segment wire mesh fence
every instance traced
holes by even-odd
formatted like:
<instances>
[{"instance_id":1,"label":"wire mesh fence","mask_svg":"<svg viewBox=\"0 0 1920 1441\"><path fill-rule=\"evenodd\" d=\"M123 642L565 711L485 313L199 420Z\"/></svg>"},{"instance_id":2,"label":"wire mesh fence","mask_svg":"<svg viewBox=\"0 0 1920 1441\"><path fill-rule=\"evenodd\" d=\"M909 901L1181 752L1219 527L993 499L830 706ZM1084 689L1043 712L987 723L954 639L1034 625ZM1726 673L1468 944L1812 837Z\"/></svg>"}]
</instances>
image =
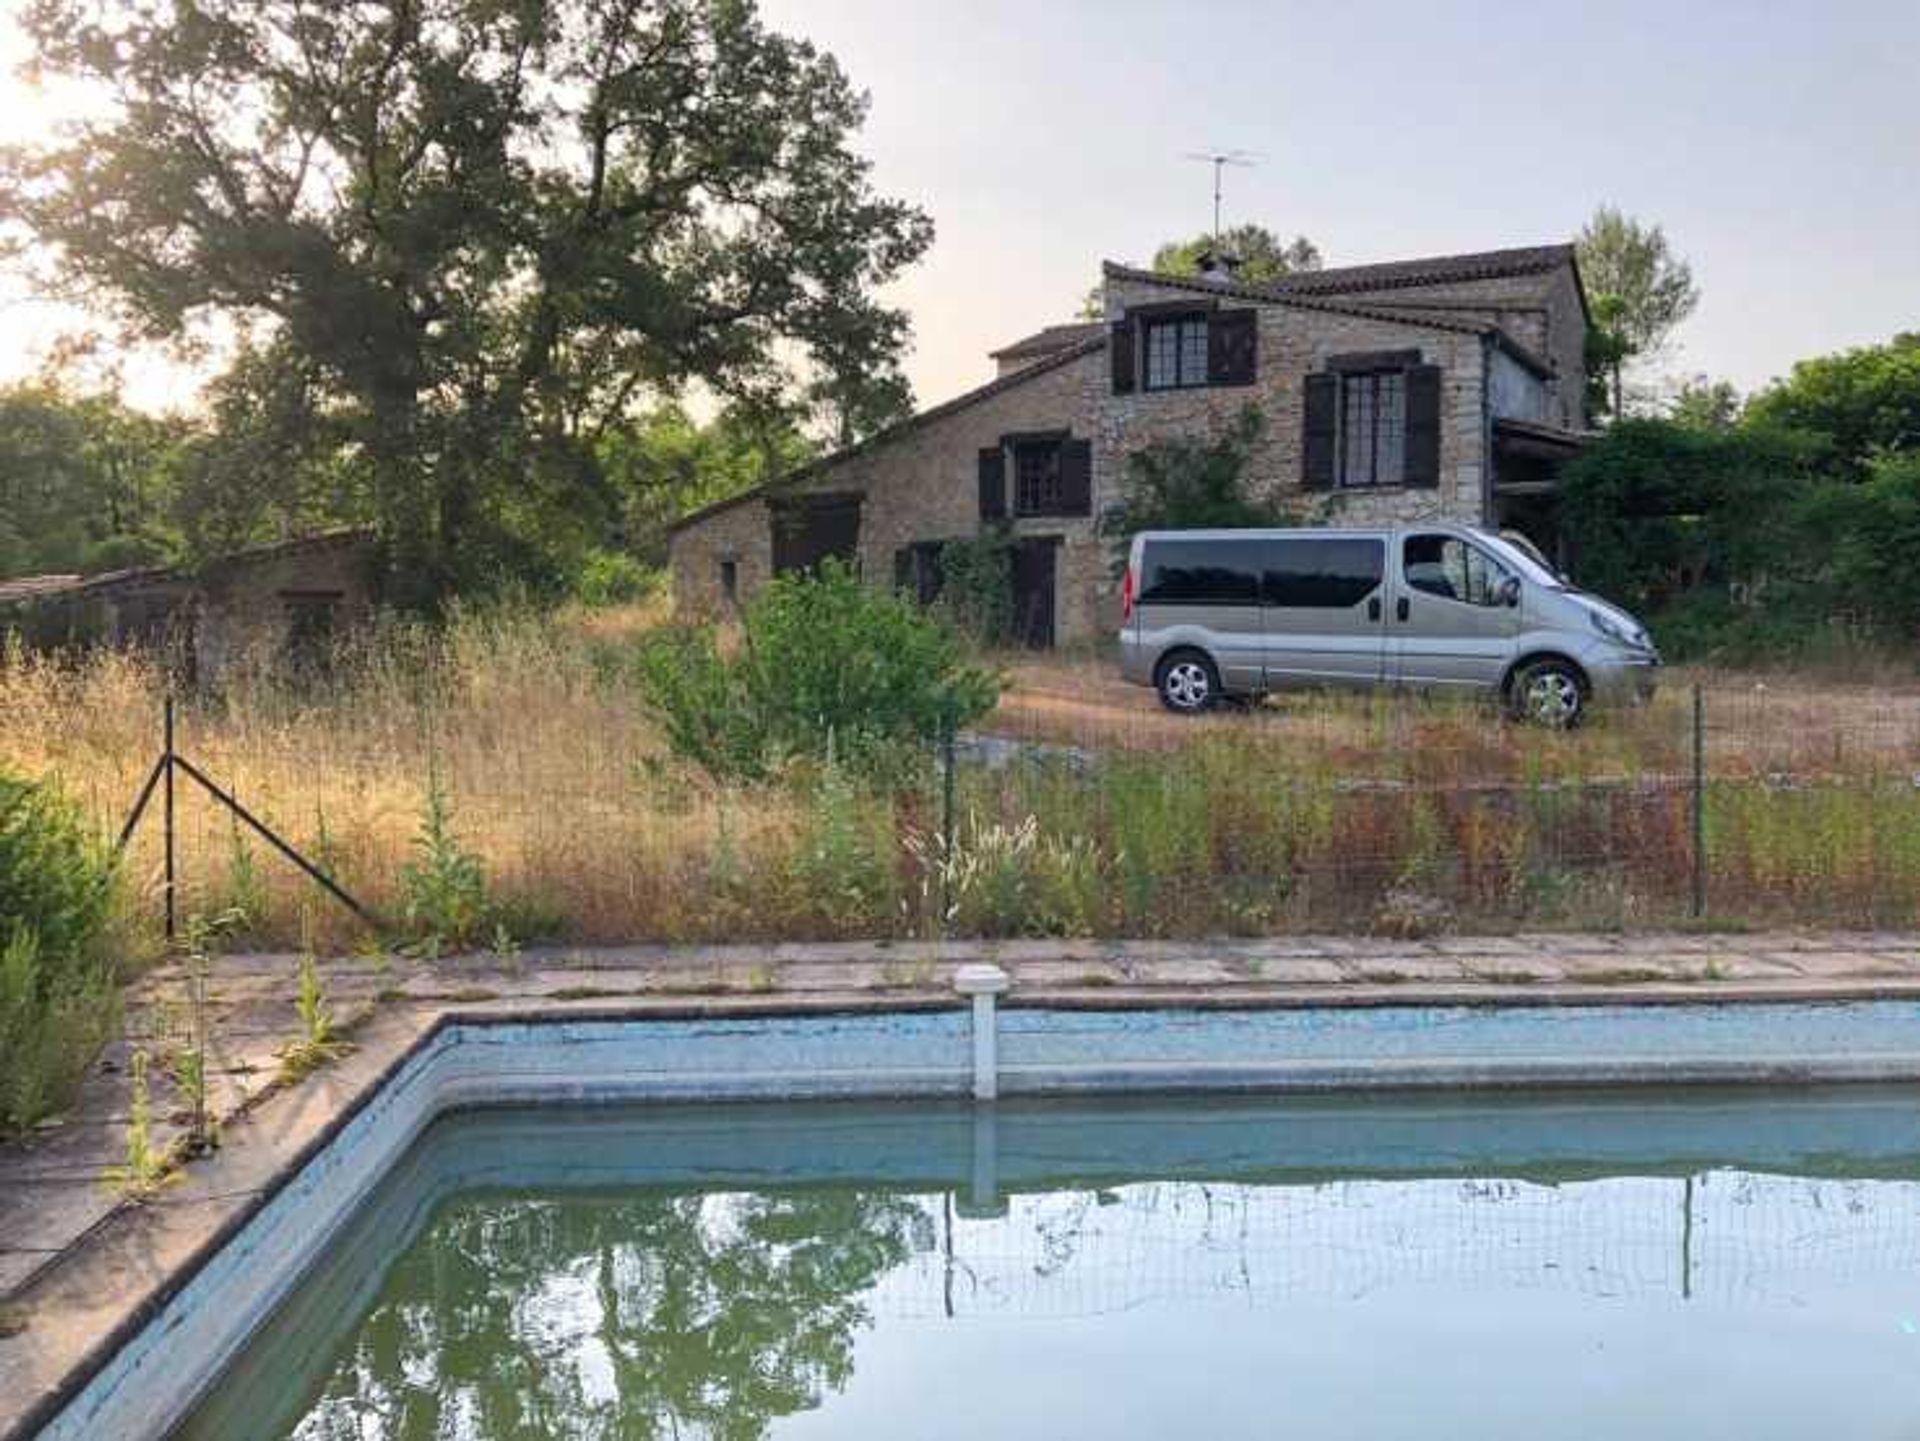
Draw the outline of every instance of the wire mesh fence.
<instances>
[{"instance_id":1,"label":"wire mesh fence","mask_svg":"<svg viewBox=\"0 0 1920 1441\"><path fill-rule=\"evenodd\" d=\"M384 920L404 916L431 787L442 791L454 839L482 870L507 928L521 938L744 940L963 935L1200 936L1336 929L1414 936L1438 930L1799 924L1899 929L1920 920L1920 691L1702 673L1673 677L1649 705L1600 712L1565 735L1510 722L1491 706L1397 694L1292 696L1192 719L1170 715L1099 659L1011 658L999 707L962 732L836 760L831 741L761 781L719 780L675 755L632 679L561 641L521 636L427 684L397 671L318 698L261 686L182 703L179 748L213 781ZM159 681L130 658L76 677L10 675L8 752L63 778L111 833L120 827L161 746ZM178 896L182 915L244 904L259 940L347 944L361 926L196 785L177 798ZM129 847L130 873L156 916L165 879L163 839L149 817Z\"/></svg>"}]
</instances>

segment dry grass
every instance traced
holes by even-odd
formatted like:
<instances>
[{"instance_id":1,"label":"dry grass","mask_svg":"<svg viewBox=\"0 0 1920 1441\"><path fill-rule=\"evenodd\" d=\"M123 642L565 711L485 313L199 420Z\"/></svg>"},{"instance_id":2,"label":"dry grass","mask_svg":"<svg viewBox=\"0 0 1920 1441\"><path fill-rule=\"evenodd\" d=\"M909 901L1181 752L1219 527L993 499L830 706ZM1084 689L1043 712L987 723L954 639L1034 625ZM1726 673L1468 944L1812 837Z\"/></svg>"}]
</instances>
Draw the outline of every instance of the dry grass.
<instances>
[{"instance_id":1,"label":"dry grass","mask_svg":"<svg viewBox=\"0 0 1920 1441\"><path fill-rule=\"evenodd\" d=\"M1054 866L1050 879L991 872L982 882L984 928L1174 933L1385 923L1439 895L1458 922L1668 923L1683 913L1691 840L1684 783L1690 756L1690 674L1676 674L1655 706L1606 716L1572 737L1507 725L1483 707L1376 698L1296 698L1194 721L1171 717L1099 659L1007 660L1008 693L983 729L1037 744L1043 763L967 773L960 793L993 866ZM936 825L937 786L823 802L818 788L722 788L670 757L624 662L634 636L662 617L657 605L616 612L461 616L441 637L393 630L342 656L328 686L303 690L256 666L181 707L180 749L377 909L393 915L433 769L450 795L457 835L484 862L495 892L527 913L553 913L578 940L752 938L924 931L934 889L911 841ZM1708 674L1713 803L1716 907L1733 917L1882 919L1912 914L1920 868L1920 688L1878 689ZM106 829L116 829L158 751L163 674L136 655L105 653L70 662L12 655L0 667L0 762L58 777ZM251 869L264 887L253 940L342 948L363 941L349 918L259 844L237 869L233 824L187 784L180 811L186 909L212 912L232 903ZM130 871L151 915L160 858L156 812L137 837ZM1035 862L989 855L1030 815L1040 820ZM1065 768L1045 763L1051 747L1072 747Z\"/></svg>"}]
</instances>

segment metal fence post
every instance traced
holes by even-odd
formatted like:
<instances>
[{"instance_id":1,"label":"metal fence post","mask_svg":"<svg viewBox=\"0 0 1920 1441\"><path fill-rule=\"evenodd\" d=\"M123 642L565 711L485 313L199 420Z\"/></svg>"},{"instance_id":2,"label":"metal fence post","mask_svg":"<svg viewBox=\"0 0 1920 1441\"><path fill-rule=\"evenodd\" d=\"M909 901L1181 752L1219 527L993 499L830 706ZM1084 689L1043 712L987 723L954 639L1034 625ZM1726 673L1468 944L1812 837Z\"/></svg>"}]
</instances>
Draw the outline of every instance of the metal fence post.
<instances>
[{"instance_id":1,"label":"metal fence post","mask_svg":"<svg viewBox=\"0 0 1920 1441\"><path fill-rule=\"evenodd\" d=\"M170 691L163 702L163 803L165 936L170 945L175 940L177 916L176 889L175 760L175 701Z\"/></svg>"},{"instance_id":2,"label":"metal fence post","mask_svg":"<svg viewBox=\"0 0 1920 1441\"><path fill-rule=\"evenodd\" d=\"M1707 870L1705 816L1705 730L1703 689L1697 681L1693 687L1692 810L1692 916L1697 919L1705 915Z\"/></svg>"}]
</instances>

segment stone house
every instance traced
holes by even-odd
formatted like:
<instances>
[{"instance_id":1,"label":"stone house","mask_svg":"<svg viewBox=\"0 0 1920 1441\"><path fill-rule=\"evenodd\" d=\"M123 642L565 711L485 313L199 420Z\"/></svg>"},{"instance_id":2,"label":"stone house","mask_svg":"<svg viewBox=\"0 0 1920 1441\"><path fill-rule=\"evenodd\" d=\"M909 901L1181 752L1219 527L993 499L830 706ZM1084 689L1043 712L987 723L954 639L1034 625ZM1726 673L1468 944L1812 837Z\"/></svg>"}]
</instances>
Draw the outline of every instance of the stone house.
<instances>
[{"instance_id":1,"label":"stone house","mask_svg":"<svg viewBox=\"0 0 1920 1441\"><path fill-rule=\"evenodd\" d=\"M333 635L371 618L374 608L373 540L363 531L339 531L233 551L193 568L144 567L88 576L54 574L0 582L0 634L13 629L28 644L44 649L94 645L177 646L182 664L198 679L211 682L244 653L265 652L298 664L321 655Z\"/></svg>"},{"instance_id":2,"label":"stone house","mask_svg":"<svg viewBox=\"0 0 1920 1441\"><path fill-rule=\"evenodd\" d=\"M1051 326L994 352L995 378L830 457L683 519L671 534L670 555L677 607L687 617L718 617L772 576L837 555L928 600L938 590L940 546L994 527L1011 539L1015 626L1030 645L1087 641L1117 622L1117 596L1099 520L1123 493L1130 456L1155 441L1216 438L1251 405L1264 419L1246 483L1314 523L1379 523L1438 519L1519 530L1552 551L1554 470L1587 441L1585 343L1590 320L1572 245L1552 245L1325 270L1258 285L1240 283L1225 265L1191 277L1105 264L1103 320Z\"/></svg>"}]
</instances>

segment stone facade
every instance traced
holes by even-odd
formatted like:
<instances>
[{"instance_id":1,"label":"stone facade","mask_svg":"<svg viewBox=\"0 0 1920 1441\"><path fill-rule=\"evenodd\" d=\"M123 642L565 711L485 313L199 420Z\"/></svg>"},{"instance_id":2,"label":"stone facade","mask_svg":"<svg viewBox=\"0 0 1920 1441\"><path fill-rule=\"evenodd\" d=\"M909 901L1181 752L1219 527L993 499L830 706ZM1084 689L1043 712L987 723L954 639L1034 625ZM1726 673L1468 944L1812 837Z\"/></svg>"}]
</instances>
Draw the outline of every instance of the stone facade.
<instances>
[{"instance_id":1,"label":"stone facade","mask_svg":"<svg viewBox=\"0 0 1920 1441\"><path fill-rule=\"evenodd\" d=\"M1265 421L1246 479L1256 493L1282 502L1306 523L1387 524L1429 519L1488 525L1497 516L1494 420L1503 416L1576 434L1584 428L1586 310L1569 246L1321 273L1266 288L1107 267L1104 326L1053 326L995 354L996 380L764 491L692 516L672 536L671 560L677 606L687 617L721 617L773 574L773 506L807 494L859 496L858 560L866 576L890 582L900 547L976 535L984 524L1004 524L1017 537L1057 537L1054 612L1057 643L1093 640L1118 621L1118 598L1097 523L1121 496L1131 455L1155 441L1217 438L1250 404ZM1308 376L1328 374L1341 358L1384 351L1438 371L1438 466L1431 485L1384 484L1363 489L1306 488L1304 457ZM1116 392L1107 327L1134 314L1185 307L1254 311L1255 355L1251 383ZM1091 441L1091 514L982 522L978 452L1015 434L1054 430Z\"/></svg>"}]
</instances>

